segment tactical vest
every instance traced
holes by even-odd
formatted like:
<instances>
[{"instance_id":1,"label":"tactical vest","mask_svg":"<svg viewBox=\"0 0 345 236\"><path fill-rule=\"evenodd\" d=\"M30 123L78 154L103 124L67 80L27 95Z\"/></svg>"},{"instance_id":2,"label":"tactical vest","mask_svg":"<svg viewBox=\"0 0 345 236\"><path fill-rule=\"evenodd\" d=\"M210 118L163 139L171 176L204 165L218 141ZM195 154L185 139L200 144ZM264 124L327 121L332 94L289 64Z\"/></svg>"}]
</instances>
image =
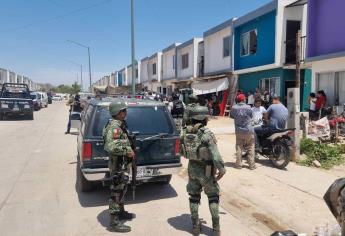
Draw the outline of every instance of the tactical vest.
<instances>
[{"instance_id":1,"label":"tactical vest","mask_svg":"<svg viewBox=\"0 0 345 236\"><path fill-rule=\"evenodd\" d=\"M184 143L185 145L185 150L186 158L193 161L198 161L206 164L207 162L211 160L211 157L210 152L208 148L205 143L202 143L202 137L204 133L205 128L199 128L191 126L187 126Z\"/></svg>"}]
</instances>

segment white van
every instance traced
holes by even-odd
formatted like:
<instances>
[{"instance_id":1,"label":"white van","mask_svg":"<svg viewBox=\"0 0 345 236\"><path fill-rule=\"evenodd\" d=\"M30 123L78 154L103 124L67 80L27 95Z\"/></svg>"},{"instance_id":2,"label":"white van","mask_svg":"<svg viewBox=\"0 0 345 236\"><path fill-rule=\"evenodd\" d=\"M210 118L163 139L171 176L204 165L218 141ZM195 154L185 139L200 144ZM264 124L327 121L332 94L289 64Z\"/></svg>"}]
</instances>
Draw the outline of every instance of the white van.
<instances>
[{"instance_id":1,"label":"white van","mask_svg":"<svg viewBox=\"0 0 345 236\"><path fill-rule=\"evenodd\" d=\"M47 93L43 92L38 92L41 96L41 104L42 108L44 105L44 107L48 107L48 97Z\"/></svg>"}]
</instances>

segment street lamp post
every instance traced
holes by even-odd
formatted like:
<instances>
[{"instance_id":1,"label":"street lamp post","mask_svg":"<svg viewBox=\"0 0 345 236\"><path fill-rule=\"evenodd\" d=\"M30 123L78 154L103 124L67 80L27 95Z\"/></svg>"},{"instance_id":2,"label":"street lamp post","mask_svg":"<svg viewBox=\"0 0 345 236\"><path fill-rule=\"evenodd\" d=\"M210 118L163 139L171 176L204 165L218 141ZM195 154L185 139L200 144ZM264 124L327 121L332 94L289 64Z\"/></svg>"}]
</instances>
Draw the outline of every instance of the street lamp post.
<instances>
[{"instance_id":1,"label":"street lamp post","mask_svg":"<svg viewBox=\"0 0 345 236\"><path fill-rule=\"evenodd\" d=\"M87 48L88 52L88 56L89 68L89 77L90 91L91 89L92 84L91 71L91 66L90 51L90 47L82 44L75 41L69 40L66 41L69 42L85 48Z\"/></svg>"},{"instance_id":2,"label":"street lamp post","mask_svg":"<svg viewBox=\"0 0 345 236\"><path fill-rule=\"evenodd\" d=\"M83 65L75 62L73 61L69 61L69 62L78 66L80 66L80 70L81 84L81 91L83 91Z\"/></svg>"},{"instance_id":3,"label":"street lamp post","mask_svg":"<svg viewBox=\"0 0 345 236\"><path fill-rule=\"evenodd\" d=\"M132 65L132 95L135 95L135 72L136 68L135 55L135 43L134 36L135 38L134 29L134 0L131 0L131 47Z\"/></svg>"}]
</instances>

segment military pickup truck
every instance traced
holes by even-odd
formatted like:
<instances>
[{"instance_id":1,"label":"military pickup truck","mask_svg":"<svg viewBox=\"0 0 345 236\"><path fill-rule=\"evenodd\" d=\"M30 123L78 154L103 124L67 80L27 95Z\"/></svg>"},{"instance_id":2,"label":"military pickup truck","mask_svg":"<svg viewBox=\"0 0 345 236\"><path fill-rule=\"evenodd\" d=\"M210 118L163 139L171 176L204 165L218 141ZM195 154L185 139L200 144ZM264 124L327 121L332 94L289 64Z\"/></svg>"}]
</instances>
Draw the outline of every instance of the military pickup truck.
<instances>
[{"instance_id":1,"label":"military pickup truck","mask_svg":"<svg viewBox=\"0 0 345 236\"><path fill-rule=\"evenodd\" d=\"M3 83L0 95L0 120L2 120L8 116L27 116L30 121L34 119L33 113L34 111L33 102L31 98L29 89L27 85L25 84L7 83Z\"/></svg>"},{"instance_id":2,"label":"military pickup truck","mask_svg":"<svg viewBox=\"0 0 345 236\"><path fill-rule=\"evenodd\" d=\"M111 117L109 111L109 106L112 101L124 101L127 105L127 116L126 120L129 133L136 133L136 154L137 172L136 179L138 184L148 182L159 182L164 184L168 184L173 174L178 172L182 165L179 152L179 133L169 112L164 104L160 102L142 99L128 99L115 98L99 100L93 99L88 104L81 116L81 124L78 137L78 152L77 185L80 191L88 191L92 190L95 182L102 181L104 184L109 176L108 162L109 158L107 153L104 149L104 142L102 136L103 129Z\"/></svg>"}]
</instances>

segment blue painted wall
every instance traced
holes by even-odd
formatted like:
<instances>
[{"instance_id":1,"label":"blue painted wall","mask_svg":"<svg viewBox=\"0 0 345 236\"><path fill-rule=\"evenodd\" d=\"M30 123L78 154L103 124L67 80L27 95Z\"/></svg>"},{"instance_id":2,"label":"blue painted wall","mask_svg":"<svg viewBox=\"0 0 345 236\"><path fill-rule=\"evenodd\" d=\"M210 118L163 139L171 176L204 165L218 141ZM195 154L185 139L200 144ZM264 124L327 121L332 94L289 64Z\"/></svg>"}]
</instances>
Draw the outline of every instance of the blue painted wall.
<instances>
[{"instance_id":1,"label":"blue painted wall","mask_svg":"<svg viewBox=\"0 0 345 236\"><path fill-rule=\"evenodd\" d=\"M234 55L235 59L235 70L250 68L275 63L275 37L276 15L276 10L273 11L268 13L246 23L235 28L235 51ZM240 40L242 34L255 29L257 29L257 50L256 54L241 57L240 50Z\"/></svg>"},{"instance_id":2,"label":"blue painted wall","mask_svg":"<svg viewBox=\"0 0 345 236\"><path fill-rule=\"evenodd\" d=\"M120 73L118 73L118 86L122 86L123 82L122 84L122 74Z\"/></svg>"}]
</instances>

